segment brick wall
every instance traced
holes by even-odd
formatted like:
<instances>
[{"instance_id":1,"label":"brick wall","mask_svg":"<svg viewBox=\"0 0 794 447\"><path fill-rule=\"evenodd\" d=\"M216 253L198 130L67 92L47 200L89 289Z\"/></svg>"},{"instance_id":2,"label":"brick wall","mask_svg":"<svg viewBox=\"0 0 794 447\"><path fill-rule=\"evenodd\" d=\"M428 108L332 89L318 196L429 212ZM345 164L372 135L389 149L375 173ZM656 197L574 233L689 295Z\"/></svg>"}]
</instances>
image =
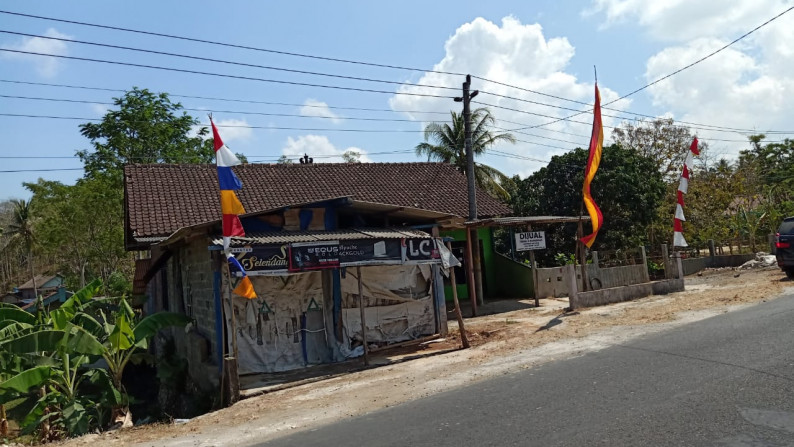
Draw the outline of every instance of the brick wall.
<instances>
[{"instance_id":1,"label":"brick wall","mask_svg":"<svg viewBox=\"0 0 794 447\"><path fill-rule=\"evenodd\" d=\"M194 319L194 325L188 334L182 328L169 330L169 336L175 341L176 353L187 360L190 376L201 388L207 390L218 386L219 381L218 343L217 339L214 288L214 273L219 262L218 252L212 252L207 249L209 241L202 238L178 248L166 264L165 269L167 296L160 299L167 300L168 311L183 313Z\"/></svg>"}]
</instances>

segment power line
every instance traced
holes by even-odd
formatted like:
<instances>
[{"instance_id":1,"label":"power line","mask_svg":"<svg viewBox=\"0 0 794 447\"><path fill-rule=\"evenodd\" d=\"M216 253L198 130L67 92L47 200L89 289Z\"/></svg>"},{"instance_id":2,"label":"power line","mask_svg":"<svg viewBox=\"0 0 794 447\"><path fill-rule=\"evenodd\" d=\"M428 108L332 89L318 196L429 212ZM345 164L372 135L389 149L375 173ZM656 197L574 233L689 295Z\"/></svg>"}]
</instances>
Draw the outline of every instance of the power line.
<instances>
[{"instance_id":1,"label":"power line","mask_svg":"<svg viewBox=\"0 0 794 447\"><path fill-rule=\"evenodd\" d=\"M792 6L758 26L749 31L725 45L703 57L669 74L655 80L631 92L603 105L609 105L626 98L632 95L648 88L683 71L694 66L719 53L765 26L794 9L794 6ZM538 125L533 127L539 127L548 125L553 123L571 118L589 112L585 110L565 118L561 118L551 122Z\"/></svg>"},{"instance_id":2,"label":"power line","mask_svg":"<svg viewBox=\"0 0 794 447\"><path fill-rule=\"evenodd\" d=\"M425 130L388 129L351 129L329 128L310 128L290 127L268 126L238 125L218 124L214 126L224 128L242 128L257 129L280 130L312 131L333 132L348 132L371 133L423 133ZM0 113L0 116L28 118L69 120L96 121L102 121L98 118L66 116L44 115L24 114ZM210 126L210 123L199 123L198 126Z\"/></svg>"},{"instance_id":3,"label":"power line","mask_svg":"<svg viewBox=\"0 0 794 447\"><path fill-rule=\"evenodd\" d=\"M61 55L28 51L0 48L0 51L21 54L60 58L64 59L124 66L193 74L225 78L281 84L352 91L413 96L441 98L450 99L455 97L449 96L420 93L399 92L380 90L319 84L261 78L247 76L217 73L152 65L82 57Z\"/></svg>"},{"instance_id":4,"label":"power line","mask_svg":"<svg viewBox=\"0 0 794 447\"><path fill-rule=\"evenodd\" d=\"M439 114L448 115L449 111L444 112L428 111L406 110L373 108L353 107L347 107L326 105L326 106L306 104L277 102L229 98L223 98L169 93L168 95L172 97L227 102L244 103L268 105L320 108L326 108L337 110L370 111L379 112L383 112ZM126 93L126 90L78 85L47 83L27 81L0 79L0 83L6 83L52 87L101 91Z\"/></svg>"},{"instance_id":5,"label":"power line","mask_svg":"<svg viewBox=\"0 0 794 447\"><path fill-rule=\"evenodd\" d=\"M0 173L15 173L36 172L44 172L67 171L75 171L80 170L81 172L85 168L56 168L54 169L31 169L9 170L0 170Z\"/></svg>"},{"instance_id":6,"label":"power line","mask_svg":"<svg viewBox=\"0 0 794 447\"><path fill-rule=\"evenodd\" d=\"M395 65L383 64L328 57L276 50L269 49L244 45L234 44L195 38L133 29L64 19L0 10L0 14L5 14L37 19L78 25L133 33L152 36L168 38L234 48L257 51L290 56L335 62L401 70L421 72L427 72L439 74L459 76L464 76L466 74L433 70L429 70Z\"/></svg>"},{"instance_id":7,"label":"power line","mask_svg":"<svg viewBox=\"0 0 794 447\"><path fill-rule=\"evenodd\" d=\"M321 60L385 68L459 76L465 76L461 73L424 69L402 66L367 62L297 53L208 40L99 24L0 10L0 13L42 20L53 21L154 36L257 51ZM669 74L602 106L603 109L617 111L647 118L655 119L657 117L639 113L623 111L606 107L608 105L632 95L693 66L709 58L744 38L790 11L791 7L748 32L723 47L700 59L674 72ZM91 42L55 38L47 36L36 36L43 38L63 40L91 45L96 45L135 51L139 51L225 63L229 63L269 69L281 69L277 67L271 67L190 56ZM585 105L590 105L588 103L541 92L474 75L476 79L548 97ZM456 89L452 87L421 85L391 81L352 77L313 72L305 72L298 70L282 69L287 71L323 76L329 76L374 82L422 86L431 88ZM758 132L752 129L736 129L710 125L678 121L689 126L711 127L748 133ZM533 126L526 128L537 128L561 121L570 121L570 118L589 112L585 110L564 118L551 117L554 121ZM503 95L496 95L516 100L569 110L573 109L541 103ZM0 31L15 34L34 36L29 34L6 31ZM396 94L409 94L405 92L388 92ZM421 94L411 94L417 96L434 96ZM329 88L340 88L335 86L325 86ZM116 63L108 61L102 61L108 63Z\"/></svg>"},{"instance_id":8,"label":"power line","mask_svg":"<svg viewBox=\"0 0 794 447\"><path fill-rule=\"evenodd\" d=\"M407 122L416 123L419 121L408 119L373 118L359 117L335 116L304 115L298 114L272 113L265 112L245 111L208 109L203 109L187 107L182 107L183 110L198 112L206 112L249 115L302 118L314 118L338 120L367 121L390 122ZM17 99L42 101L76 103L104 105L116 105L113 103L95 101L58 98L33 97L13 95L6 95L0 94L0 98Z\"/></svg>"},{"instance_id":9,"label":"power line","mask_svg":"<svg viewBox=\"0 0 794 447\"><path fill-rule=\"evenodd\" d=\"M453 90L458 91L457 87L438 86L425 84L415 84L404 82L386 80L316 72L255 64L218 59L174 53L124 46L94 42L31 34L4 30L0 29L1 33L68 42L110 48L153 54L210 62L278 71L316 76L320 76L360 81L406 86Z\"/></svg>"}]
</instances>

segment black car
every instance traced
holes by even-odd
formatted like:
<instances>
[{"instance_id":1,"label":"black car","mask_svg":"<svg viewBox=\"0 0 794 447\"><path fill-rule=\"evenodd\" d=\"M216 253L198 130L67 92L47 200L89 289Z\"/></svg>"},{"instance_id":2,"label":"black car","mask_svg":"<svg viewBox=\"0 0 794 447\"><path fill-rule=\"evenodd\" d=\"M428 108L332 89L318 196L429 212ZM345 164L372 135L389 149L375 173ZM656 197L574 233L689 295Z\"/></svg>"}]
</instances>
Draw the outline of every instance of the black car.
<instances>
[{"instance_id":1,"label":"black car","mask_svg":"<svg viewBox=\"0 0 794 447\"><path fill-rule=\"evenodd\" d=\"M794 279L794 216L784 219L778 230L776 244L776 256L778 265L786 274L789 279Z\"/></svg>"}]
</instances>

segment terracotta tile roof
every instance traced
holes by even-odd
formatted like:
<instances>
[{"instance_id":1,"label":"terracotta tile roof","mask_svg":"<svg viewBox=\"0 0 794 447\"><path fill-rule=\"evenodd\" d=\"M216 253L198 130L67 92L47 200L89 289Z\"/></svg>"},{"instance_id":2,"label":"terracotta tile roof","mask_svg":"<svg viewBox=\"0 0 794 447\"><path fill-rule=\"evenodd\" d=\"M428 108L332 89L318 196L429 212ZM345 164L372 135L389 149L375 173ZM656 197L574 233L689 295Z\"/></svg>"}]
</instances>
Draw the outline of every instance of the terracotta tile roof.
<instances>
[{"instance_id":1,"label":"terracotta tile roof","mask_svg":"<svg viewBox=\"0 0 794 447\"><path fill-rule=\"evenodd\" d=\"M248 213L269 210L294 204L320 201L343 196L358 200L425 209L465 217L468 213L466 178L451 165L442 163L318 163L309 165L297 164L248 164L237 166L233 169L244 185L238 195ZM219 219L221 215L216 168L211 164L133 164L125 166L125 207L127 234L134 237L166 236L180 228ZM512 211L505 205L478 189L478 213L480 218L508 215Z\"/></svg>"}]
</instances>

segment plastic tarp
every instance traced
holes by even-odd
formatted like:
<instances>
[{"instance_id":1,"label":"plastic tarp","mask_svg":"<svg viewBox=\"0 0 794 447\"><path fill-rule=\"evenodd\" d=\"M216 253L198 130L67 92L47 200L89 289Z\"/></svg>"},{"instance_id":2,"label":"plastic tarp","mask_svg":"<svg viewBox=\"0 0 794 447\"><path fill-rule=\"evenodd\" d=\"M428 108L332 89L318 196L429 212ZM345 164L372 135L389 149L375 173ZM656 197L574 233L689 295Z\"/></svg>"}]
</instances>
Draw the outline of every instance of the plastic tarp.
<instances>
[{"instance_id":1,"label":"plastic tarp","mask_svg":"<svg viewBox=\"0 0 794 447\"><path fill-rule=\"evenodd\" d=\"M370 266L361 268L363 301L365 310L368 343L377 343L384 344L410 340L435 333L435 322L431 286L431 270L429 265L398 265L394 266ZM347 268L341 282L343 331L350 350L361 343L361 318L358 306L358 285L357 268Z\"/></svg>"},{"instance_id":2,"label":"plastic tarp","mask_svg":"<svg viewBox=\"0 0 794 447\"><path fill-rule=\"evenodd\" d=\"M331 360L316 353L329 355L324 324L322 279L320 271L308 273L280 276L269 276L251 277L258 297L251 300L234 296L234 315L237 331L238 353L238 373L243 374L284 371L304 367L309 363L318 363Z\"/></svg>"}]
</instances>

